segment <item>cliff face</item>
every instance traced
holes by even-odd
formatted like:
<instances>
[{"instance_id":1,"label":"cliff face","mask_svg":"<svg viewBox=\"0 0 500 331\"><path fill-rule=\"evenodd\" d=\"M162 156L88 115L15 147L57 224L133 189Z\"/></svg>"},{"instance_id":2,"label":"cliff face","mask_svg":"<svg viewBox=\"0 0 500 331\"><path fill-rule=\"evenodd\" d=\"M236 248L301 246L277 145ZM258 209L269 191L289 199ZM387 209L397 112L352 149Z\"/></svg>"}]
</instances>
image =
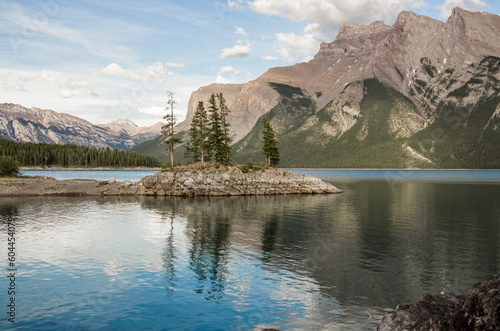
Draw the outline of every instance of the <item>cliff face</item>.
<instances>
[{"instance_id":1,"label":"cliff face","mask_svg":"<svg viewBox=\"0 0 500 331\"><path fill-rule=\"evenodd\" d=\"M237 141L244 137L253 127L258 119L263 115L270 111L278 102L279 96L267 83L251 82L247 84L213 84L203 87L192 93L191 97L188 103L188 111L185 120L176 126L178 132L189 130L190 124L199 102L204 102L207 109L207 103L212 93L217 93L222 92L229 108L231 112L227 120L231 123L234 141Z\"/></svg>"}]
</instances>

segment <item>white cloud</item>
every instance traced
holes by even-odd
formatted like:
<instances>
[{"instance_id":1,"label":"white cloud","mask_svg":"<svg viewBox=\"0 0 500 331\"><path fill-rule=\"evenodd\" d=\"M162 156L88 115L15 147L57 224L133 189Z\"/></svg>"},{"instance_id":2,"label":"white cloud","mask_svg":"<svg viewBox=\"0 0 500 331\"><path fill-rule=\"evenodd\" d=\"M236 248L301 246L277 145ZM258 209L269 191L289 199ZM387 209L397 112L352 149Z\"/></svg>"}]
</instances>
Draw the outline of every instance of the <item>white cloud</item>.
<instances>
[{"instance_id":1,"label":"white cloud","mask_svg":"<svg viewBox=\"0 0 500 331\"><path fill-rule=\"evenodd\" d=\"M93 85L86 80L82 78L72 75L70 75L55 71L51 70L42 70L35 78L42 83L54 83L63 89L59 94L62 98L68 98L81 95L94 97L98 95Z\"/></svg>"},{"instance_id":2,"label":"white cloud","mask_svg":"<svg viewBox=\"0 0 500 331\"><path fill-rule=\"evenodd\" d=\"M290 55L289 51L284 47L277 51L280 55L283 61L288 62L293 62L294 58Z\"/></svg>"},{"instance_id":3,"label":"white cloud","mask_svg":"<svg viewBox=\"0 0 500 331\"><path fill-rule=\"evenodd\" d=\"M140 107L138 108L138 112L149 115L156 116L160 118L164 115L165 115L165 107L157 106L150 106L148 107Z\"/></svg>"},{"instance_id":4,"label":"white cloud","mask_svg":"<svg viewBox=\"0 0 500 331\"><path fill-rule=\"evenodd\" d=\"M471 11L484 11L486 7L486 3L480 0L446 0L444 4L440 8L442 12L441 15L445 20L451 15L453 8L458 7Z\"/></svg>"},{"instance_id":5,"label":"white cloud","mask_svg":"<svg viewBox=\"0 0 500 331\"><path fill-rule=\"evenodd\" d=\"M245 2L244 0L228 0L228 4L231 9L234 9L239 10L244 8Z\"/></svg>"},{"instance_id":6,"label":"white cloud","mask_svg":"<svg viewBox=\"0 0 500 331\"><path fill-rule=\"evenodd\" d=\"M22 84L2 84L1 86L3 90L10 91L27 91L26 87Z\"/></svg>"},{"instance_id":7,"label":"white cloud","mask_svg":"<svg viewBox=\"0 0 500 331\"><path fill-rule=\"evenodd\" d=\"M223 58L244 58L248 57L251 52L251 47L249 42L248 41L246 45L243 45L241 41L237 41L239 43L231 48L226 48L222 50L220 57Z\"/></svg>"},{"instance_id":8,"label":"white cloud","mask_svg":"<svg viewBox=\"0 0 500 331\"><path fill-rule=\"evenodd\" d=\"M282 33L278 33L276 36L277 40L284 43L291 49L295 51L317 52L318 51L321 40L316 39L313 34L306 34L303 36L299 36L294 33L287 33L289 34Z\"/></svg>"},{"instance_id":9,"label":"white cloud","mask_svg":"<svg viewBox=\"0 0 500 331\"><path fill-rule=\"evenodd\" d=\"M164 64L168 67L183 68L184 68L184 63L178 63L168 62Z\"/></svg>"},{"instance_id":10,"label":"white cloud","mask_svg":"<svg viewBox=\"0 0 500 331\"><path fill-rule=\"evenodd\" d=\"M345 21L351 21L364 24L369 23L374 20L378 20L382 19L388 22L393 21L399 12L406 8L421 6L421 1L417 0L353 0L347 1L325 0L246 0L246 2L252 10L262 14L281 17L294 22L303 21L308 21L316 23L326 27L338 27Z\"/></svg>"},{"instance_id":11,"label":"white cloud","mask_svg":"<svg viewBox=\"0 0 500 331\"><path fill-rule=\"evenodd\" d=\"M95 75L102 75L116 77L129 78L139 80L146 80L151 79L164 80L168 76L173 74L167 69L168 64L164 65L163 63L158 61L154 64L143 68L137 69L125 69L118 64L112 63L95 73Z\"/></svg>"},{"instance_id":12,"label":"white cloud","mask_svg":"<svg viewBox=\"0 0 500 331\"><path fill-rule=\"evenodd\" d=\"M267 61L271 61L278 60L279 58L275 56L268 55L266 56L261 57L262 60Z\"/></svg>"},{"instance_id":13,"label":"white cloud","mask_svg":"<svg viewBox=\"0 0 500 331\"><path fill-rule=\"evenodd\" d=\"M130 53L131 51L130 49L124 46L119 46L118 45L117 50L123 53Z\"/></svg>"},{"instance_id":14,"label":"white cloud","mask_svg":"<svg viewBox=\"0 0 500 331\"><path fill-rule=\"evenodd\" d=\"M224 77L221 75L217 75L215 81L215 83L224 84L228 84L232 82L228 79L229 78Z\"/></svg>"},{"instance_id":15,"label":"white cloud","mask_svg":"<svg viewBox=\"0 0 500 331\"><path fill-rule=\"evenodd\" d=\"M248 34L245 30L244 28L240 27L236 28L236 29L235 33L243 36L247 36Z\"/></svg>"},{"instance_id":16,"label":"white cloud","mask_svg":"<svg viewBox=\"0 0 500 331\"><path fill-rule=\"evenodd\" d=\"M227 66L222 66L219 71L219 74L239 74L239 71L231 66L232 65L225 65Z\"/></svg>"}]
</instances>

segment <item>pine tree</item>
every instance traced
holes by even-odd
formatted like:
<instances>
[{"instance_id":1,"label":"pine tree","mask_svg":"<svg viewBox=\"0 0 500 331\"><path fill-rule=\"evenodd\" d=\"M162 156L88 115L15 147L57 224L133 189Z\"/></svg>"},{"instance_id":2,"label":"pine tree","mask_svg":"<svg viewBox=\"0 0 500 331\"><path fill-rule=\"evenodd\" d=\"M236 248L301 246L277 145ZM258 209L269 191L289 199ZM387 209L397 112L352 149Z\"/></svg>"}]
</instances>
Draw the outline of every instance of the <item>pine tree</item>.
<instances>
[{"instance_id":1,"label":"pine tree","mask_svg":"<svg viewBox=\"0 0 500 331\"><path fill-rule=\"evenodd\" d=\"M183 141L175 136L174 129L176 122L173 112L174 106L176 103L173 97L173 92L167 91L168 98L168 102L167 102L170 107L170 114L168 113L169 107L166 107L167 114L162 118L166 120L166 124L162 128L162 134L166 136L164 143L168 145L166 151L169 151L171 160L171 165L173 169L174 165L174 156L173 156L175 144L183 142Z\"/></svg>"},{"instance_id":2,"label":"pine tree","mask_svg":"<svg viewBox=\"0 0 500 331\"><path fill-rule=\"evenodd\" d=\"M215 94L212 94L209 100L209 104L208 109L210 113L210 127L211 125L209 140L211 149L213 153L214 160L219 163L227 165L229 163L226 158L226 153L224 138L224 133L222 125L222 121L215 97Z\"/></svg>"},{"instance_id":3,"label":"pine tree","mask_svg":"<svg viewBox=\"0 0 500 331\"><path fill-rule=\"evenodd\" d=\"M262 148L261 148L266 160L266 167L274 167L278 165L280 161L279 153L278 141L275 136L274 132L270 123L265 116L261 119L264 126L262 141Z\"/></svg>"},{"instance_id":4,"label":"pine tree","mask_svg":"<svg viewBox=\"0 0 500 331\"><path fill-rule=\"evenodd\" d=\"M230 111L226 104L226 101L223 96L222 92L217 95L221 120L221 124L223 133L223 140L225 155L225 160L224 164L229 164L232 158L232 148L230 145L232 141L229 131L230 125L227 119Z\"/></svg>"},{"instance_id":5,"label":"pine tree","mask_svg":"<svg viewBox=\"0 0 500 331\"><path fill-rule=\"evenodd\" d=\"M205 160L210 160L210 152L209 133L210 135L209 126L209 120L207 112L205 109L203 102L199 102L197 110L195 113L197 132L196 138L194 141L195 148L199 151L201 158L202 165L204 165Z\"/></svg>"}]
</instances>

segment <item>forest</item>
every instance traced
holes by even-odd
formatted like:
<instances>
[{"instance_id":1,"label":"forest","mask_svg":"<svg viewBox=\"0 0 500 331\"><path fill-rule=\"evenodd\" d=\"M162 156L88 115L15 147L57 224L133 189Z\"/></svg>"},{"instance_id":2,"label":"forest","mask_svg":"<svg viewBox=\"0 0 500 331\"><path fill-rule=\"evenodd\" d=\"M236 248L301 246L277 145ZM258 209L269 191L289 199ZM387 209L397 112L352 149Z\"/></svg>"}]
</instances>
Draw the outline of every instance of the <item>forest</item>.
<instances>
[{"instance_id":1,"label":"forest","mask_svg":"<svg viewBox=\"0 0 500 331\"><path fill-rule=\"evenodd\" d=\"M155 157L138 154L133 152L116 149L106 148L100 148L67 144L60 145L58 144L34 143L24 143L14 142L6 139L0 138L0 158L4 158L10 156L18 162L20 166L51 166L74 167L159 167L162 163Z\"/></svg>"}]
</instances>

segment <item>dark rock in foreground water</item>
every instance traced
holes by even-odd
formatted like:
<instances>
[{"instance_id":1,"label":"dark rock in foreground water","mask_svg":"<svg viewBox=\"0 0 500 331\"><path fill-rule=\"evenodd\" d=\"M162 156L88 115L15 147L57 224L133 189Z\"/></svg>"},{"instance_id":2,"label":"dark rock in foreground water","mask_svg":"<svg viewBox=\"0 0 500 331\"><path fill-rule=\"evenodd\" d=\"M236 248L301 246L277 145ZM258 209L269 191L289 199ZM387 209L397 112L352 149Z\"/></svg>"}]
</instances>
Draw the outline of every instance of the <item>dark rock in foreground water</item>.
<instances>
[{"instance_id":1,"label":"dark rock in foreground water","mask_svg":"<svg viewBox=\"0 0 500 331\"><path fill-rule=\"evenodd\" d=\"M418 301L412 304L401 304L396 307L396 311L385 315L377 330L381 331L398 330L451 330L455 331L464 330L500 330L500 275L493 280L480 283L473 286L467 296L455 295L452 293L443 293L435 295L424 294Z\"/></svg>"}]
</instances>

